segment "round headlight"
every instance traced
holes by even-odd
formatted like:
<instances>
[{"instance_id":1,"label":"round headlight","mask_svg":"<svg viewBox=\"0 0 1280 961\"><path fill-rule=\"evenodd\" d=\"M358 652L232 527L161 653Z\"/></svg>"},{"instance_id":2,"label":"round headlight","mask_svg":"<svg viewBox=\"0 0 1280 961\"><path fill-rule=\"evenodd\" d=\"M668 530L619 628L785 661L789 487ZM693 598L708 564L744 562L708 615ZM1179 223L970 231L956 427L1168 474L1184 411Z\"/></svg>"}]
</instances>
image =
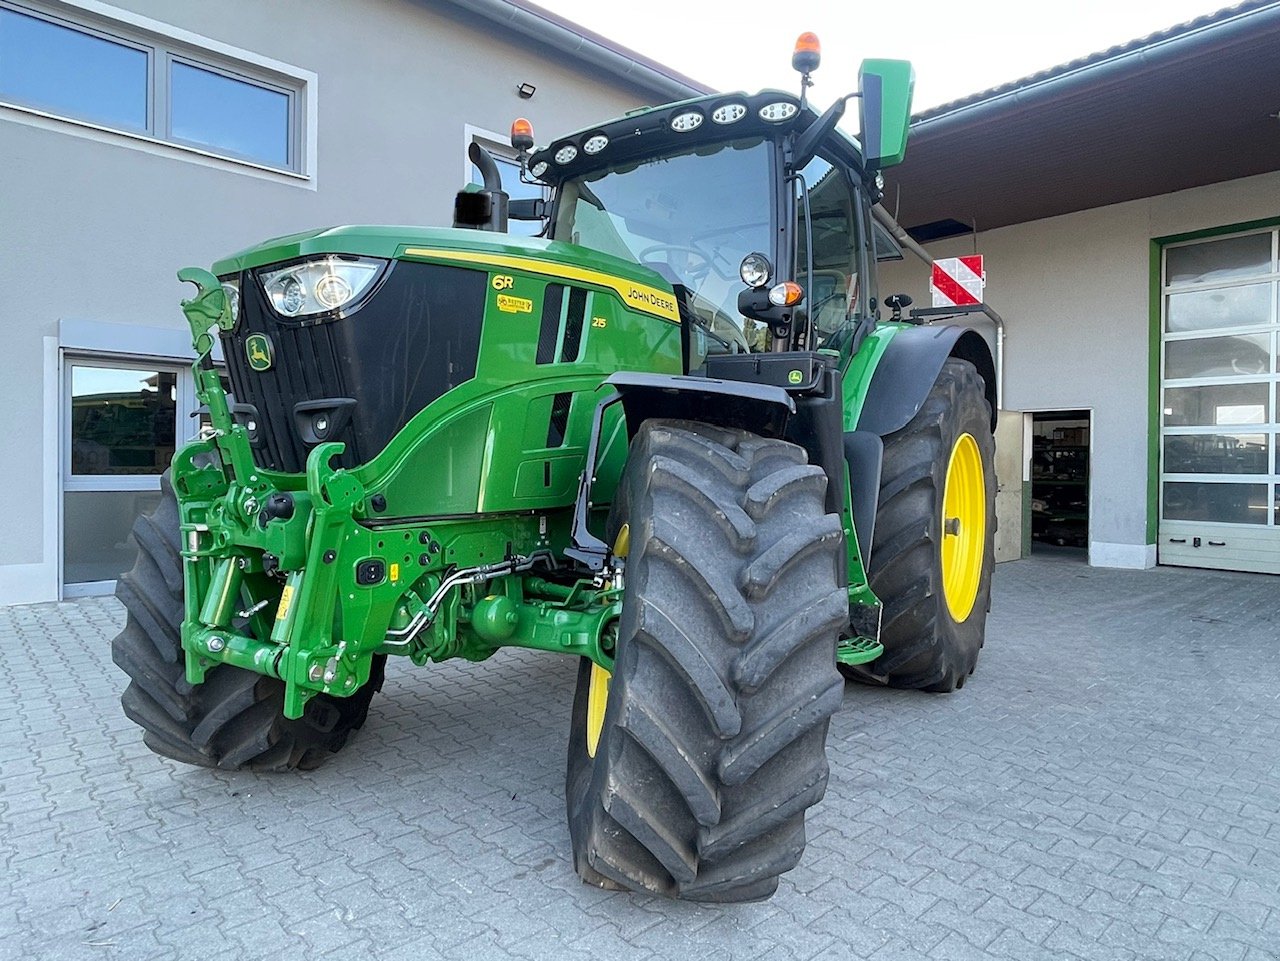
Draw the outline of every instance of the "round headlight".
<instances>
[{"instance_id":1,"label":"round headlight","mask_svg":"<svg viewBox=\"0 0 1280 961\"><path fill-rule=\"evenodd\" d=\"M564 165L571 163L578 156L578 150L574 145L570 144L562 147L555 153L554 158L557 164Z\"/></svg>"},{"instance_id":2,"label":"round headlight","mask_svg":"<svg viewBox=\"0 0 1280 961\"><path fill-rule=\"evenodd\" d=\"M352 290L349 284L340 276L331 273L323 276L315 284L315 297L323 306L329 309L335 309L346 303L352 297Z\"/></svg>"},{"instance_id":3,"label":"round headlight","mask_svg":"<svg viewBox=\"0 0 1280 961\"><path fill-rule=\"evenodd\" d=\"M547 171L548 165L546 161L540 161L531 168L531 173L535 178L540 177Z\"/></svg>"},{"instance_id":4,"label":"round headlight","mask_svg":"<svg viewBox=\"0 0 1280 961\"><path fill-rule=\"evenodd\" d=\"M728 103L717 107L712 113L712 121L718 124L729 124L740 120L747 113L747 106L741 103Z\"/></svg>"},{"instance_id":5,"label":"round headlight","mask_svg":"<svg viewBox=\"0 0 1280 961\"><path fill-rule=\"evenodd\" d=\"M296 315L304 305L306 297L304 288L298 279L291 275L286 275L274 284L270 292L274 307L281 313L287 316Z\"/></svg>"},{"instance_id":6,"label":"round headlight","mask_svg":"<svg viewBox=\"0 0 1280 961\"><path fill-rule=\"evenodd\" d=\"M676 115L671 119L670 124L671 129L678 132L688 132L693 130L700 126L703 121L703 115L697 111L687 111Z\"/></svg>"},{"instance_id":7,"label":"round headlight","mask_svg":"<svg viewBox=\"0 0 1280 961\"><path fill-rule=\"evenodd\" d=\"M798 106L794 103L786 101L779 101L762 106L758 112L761 119L773 123L783 122L792 118L798 113Z\"/></svg>"},{"instance_id":8,"label":"round headlight","mask_svg":"<svg viewBox=\"0 0 1280 961\"><path fill-rule=\"evenodd\" d=\"M609 141L607 136L601 134L597 134L587 139L583 145L584 151L590 155L595 155L602 151L607 145Z\"/></svg>"},{"instance_id":9,"label":"round headlight","mask_svg":"<svg viewBox=\"0 0 1280 961\"><path fill-rule=\"evenodd\" d=\"M239 313L240 296L239 289L239 282L223 282L222 288L226 296L231 315L233 319L238 319Z\"/></svg>"},{"instance_id":10,"label":"round headlight","mask_svg":"<svg viewBox=\"0 0 1280 961\"><path fill-rule=\"evenodd\" d=\"M768 258L762 253L754 252L748 254L742 261L740 267L740 277L747 286L753 288L761 288L768 284L772 274L772 268Z\"/></svg>"}]
</instances>

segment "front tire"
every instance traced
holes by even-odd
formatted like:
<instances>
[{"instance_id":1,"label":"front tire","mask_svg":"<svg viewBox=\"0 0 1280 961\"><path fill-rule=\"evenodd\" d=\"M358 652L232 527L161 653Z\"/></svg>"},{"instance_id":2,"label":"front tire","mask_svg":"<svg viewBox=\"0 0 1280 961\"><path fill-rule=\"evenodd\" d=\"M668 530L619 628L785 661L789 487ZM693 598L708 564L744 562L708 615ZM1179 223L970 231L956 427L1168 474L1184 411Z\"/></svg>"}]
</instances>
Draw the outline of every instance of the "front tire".
<instances>
[{"instance_id":1,"label":"front tire","mask_svg":"<svg viewBox=\"0 0 1280 961\"><path fill-rule=\"evenodd\" d=\"M848 678L899 687L946 693L962 686L974 670L984 638L994 564L995 500L994 440L983 380L971 362L948 358L921 409L906 426L885 438L881 485L868 574L870 586L883 605L880 638L885 653L870 665L840 667Z\"/></svg>"},{"instance_id":2,"label":"front tire","mask_svg":"<svg viewBox=\"0 0 1280 961\"><path fill-rule=\"evenodd\" d=\"M587 882L703 901L748 901L771 896L781 874L796 865L805 846L804 812L823 796L828 778L825 742L830 715L841 705L843 682L833 666L836 640L847 619L847 588L837 577L844 536L837 516L824 513L825 475L796 445L686 421L648 421L632 443L611 527L626 523L629 547L613 677L601 712L600 669L582 661L569 743L566 800L576 868Z\"/></svg>"},{"instance_id":3,"label":"front tire","mask_svg":"<svg viewBox=\"0 0 1280 961\"><path fill-rule=\"evenodd\" d=\"M350 734L364 723L372 696L382 685L385 656L374 657L369 683L346 699L321 694L309 701L303 718L291 721L283 716L284 682L225 664L208 670L204 684L192 685L186 681L180 630L184 612L179 511L167 471L161 478L161 499L155 510L138 518L132 531L139 548L135 567L118 580L116 594L128 613L125 627L112 642L112 659L131 679L120 701L127 716L144 730L143 741L153 752L185 763L228 770L275 771L314 769L345 744Z\"/></svg>"}]
</instances>

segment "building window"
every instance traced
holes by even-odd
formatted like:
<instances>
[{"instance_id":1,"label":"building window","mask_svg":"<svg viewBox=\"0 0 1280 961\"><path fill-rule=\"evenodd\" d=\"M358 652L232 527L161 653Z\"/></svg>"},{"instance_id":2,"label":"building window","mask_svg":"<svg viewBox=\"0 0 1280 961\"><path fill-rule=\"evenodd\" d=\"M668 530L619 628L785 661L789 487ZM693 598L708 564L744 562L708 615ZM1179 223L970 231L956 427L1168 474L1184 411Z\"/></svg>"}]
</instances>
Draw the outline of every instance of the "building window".
<instances>
[{"instance_id":1,"label":"building window","mask_svg":"<svg viewBox=\"0 0 1280 961\"><path fill-rule=\"evenodd\" d=\"M201 425L190 369L176 363L156 363L141 358L126 360L87 356L65 356L63 373L62 580L64 597L80 596L111 591L116 578L134 564L137 547L129 534L139 514L153 510L160 498L160 475L169 467L176 449L193 437Z\"/></svg>"},{"instance_id":2,"label":"building window","mask_svg":"<svg viewBox=\"0 0 1280 961\"><path fill-rule=\"evenodd\" d=\"M288 93L185 62L175 61L171 65L170 90L170 135L172 139L226 152L271 166L290 167L290 97Z\"/></svg>"},{"instance_id":3,"label":"building window","mask_svg":"<svg viewBox=\"0 0 1280 961\"><path fill-rule=\"evenodd\" d=\"M147 132L149 124L149 50L10 9L0 7L0 94L6 99L64 115L130 131Z\"/></svg>"},{"instance_id":4,"label":"building window","mask_svg":"<svg viewBox=\"0 0 1280 961\"><path fill-rule=\"evenodd\" d=\"M0 101L12 105L286 171L302 171L301 99L304 83L124 24L87 18L81 24L33 7L24 7L0 0Z\"/></svg>"},{"instance_id":5,"label":"building window","mask_svg":"<svg viewBox=\"0 0 1280 961\"><path fill-rule=\"evenodd\" d=\"M176 448L177 370L146 370L72 364L71 371L70 473L74 477L92 476L159 475L168 465Z\"/></svg>"}]
</instances>

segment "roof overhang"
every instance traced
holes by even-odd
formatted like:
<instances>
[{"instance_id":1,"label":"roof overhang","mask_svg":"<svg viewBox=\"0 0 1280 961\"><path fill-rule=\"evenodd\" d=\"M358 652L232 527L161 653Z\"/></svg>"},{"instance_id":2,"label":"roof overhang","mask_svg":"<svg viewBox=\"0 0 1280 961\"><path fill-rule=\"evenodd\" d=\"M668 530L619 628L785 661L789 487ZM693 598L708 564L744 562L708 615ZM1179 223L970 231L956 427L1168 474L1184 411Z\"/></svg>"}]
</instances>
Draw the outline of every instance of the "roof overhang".
<instances>
[{"instance_id":1,"label":"roof overhang","mask_svg":"<svg viewBox=\"0 0 1280 961\"><path fill-rule=\"evenodd\" d=\"M1280 2L1251 2L922 115L912 123L906 162L887 172L886 207L897 210L898 221L925 240L960 232L956 227L976 222L979 231L1278 170L1280 161Z\"/></svg>"},{"instance_id":2,"label":"roof overhang","mask_svg":"<svg viewBox=\"0 0 1280 961\"><path fill-rule=\"evenodd\" d=\"M500 27L533 42L546 50L647 92L657 102L680 100L713 92L711 88L664 65L525 0L435 0L464 18L478 19Z\"/></svg>"}]
</instances>

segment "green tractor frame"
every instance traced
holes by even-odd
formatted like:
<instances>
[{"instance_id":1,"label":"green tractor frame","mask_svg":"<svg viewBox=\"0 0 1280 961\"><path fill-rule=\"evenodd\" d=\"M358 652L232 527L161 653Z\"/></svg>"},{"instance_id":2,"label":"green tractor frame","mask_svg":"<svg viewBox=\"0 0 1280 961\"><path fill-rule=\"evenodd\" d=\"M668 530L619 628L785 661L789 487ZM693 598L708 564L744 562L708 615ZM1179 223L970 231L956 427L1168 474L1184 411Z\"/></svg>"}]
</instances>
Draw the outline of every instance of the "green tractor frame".
<instances>
[{"instance_id":1,"label":"green tractor frame","mask_svg":"<svg viewBox=\"0 0 1280 961\"><path fill-rule=\"evenodd\" d=\"M847 97L820 116L803 97L817 53L797 52L803 93L719 94L639 111L532 149L531 130L515 129L526 179L546 186L549 201L508 201L491 158L472 148L486 185L458 194L454 228L342 227L283 237L178 276L197 290L183 306L193 336L195 384L210 426L175 454L158 509L137 521L138 561L117 588L129 616L112 652L130 680L122 705L157 754L226 771L313 769L364 723L388 656L482 661L506 646L561 652L580 661L568 746L566 803L575 867L586 882L712 902L767 898L804 851L804 814L825 792L827 722L843 701L844 679L949 692L972 673L983 638L993 560L995 368L987 343L973 328L903 322L904 298L879 299L873 207L880 199L878 170L903 158L913 75L904 61L866 61L860 75L861 144L836 129ZM506 234L508 218L544 222L540 238ZM220 339L231 391L212 360Z\"/></svg>"}]
</instances>

